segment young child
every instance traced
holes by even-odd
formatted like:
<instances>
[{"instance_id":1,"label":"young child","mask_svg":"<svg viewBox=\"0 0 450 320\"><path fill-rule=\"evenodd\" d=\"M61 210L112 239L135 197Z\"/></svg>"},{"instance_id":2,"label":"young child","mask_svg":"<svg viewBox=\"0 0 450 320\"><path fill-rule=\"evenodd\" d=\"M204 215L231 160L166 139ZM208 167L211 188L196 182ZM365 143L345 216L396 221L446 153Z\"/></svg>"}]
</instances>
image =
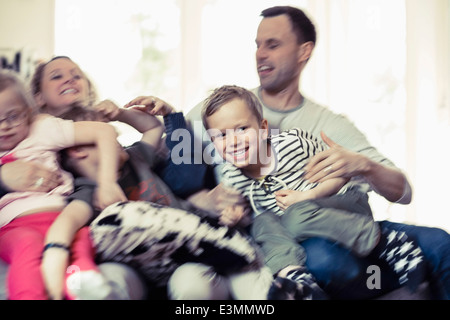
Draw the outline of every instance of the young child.
<instances>
[{"instance_id":1,"label":"young child","mask_svg":"<svg viewBox=\"0 0 450 320\"><path fill-rule=\"evenodd\" d=\"M129 108L120 108L110 100L98 101L94 86L79 65L66 56L58 56L38 66L32 78L31 88L41 112L48 113L61 117L65 114L70 117L70 113L77 113L79 108L95 109L100 115L100 121L115 121L125 123L143 133L148 129L148 124L154 120L142 116L142 112ZM202 189L208 173L207 167L200 164L195 164L191 162L192 147L191 143L187 148L178 149L171 155L171 160L166 157L165 161L161 161L153 170L178 197L186 198L197 191ZM134 299L143 291L138 288L147 286L144 282L141 286L136 286L135 282L141 277L128 266L122 263L114 263L116 268L122 268L124 272L112 274L109 267L105 269L102 262L99 266L106 279L117 287L122 287L125 294L120 298L125 299L129 296ZM170 138L175 129L186 128L183 117L178 114L173 113L164 118L166 129L165 147L162 143L160 150L166 149L173 150L175 140L179 141L180 137ZM137 97L133 104L143 104L152 105L155 110L166 107L167 103L156 97ZM102 299L102 294L95 296L92 295L100 290L92 290L88 298ZM160 134L145 134L150 138L160 139ZM186 144L184 137L182 142ZM129 279L134 279L131 283Z\"/></svg>"},{"instance_id":2,"label":"young child","mask_svg":"<svg viewBox=\"0 0 450 320\"><path fill-rule=\"evenodd\" d=\"M65 284L61 278L56 286L52 285L47 286L48 296L40 271L41 257L57 255L74 264L79 272L89 274L97 269L92 257L92 247L86 230L80 230L74 242L66 240L66 230L75 233L88 221L90 217L78 215L78 204L74 202L67 205L67 197L73 190L73 181L71 175L61 170L57 160L57 151L77 144L94 143L101 151L101 158L97 177L98 187L95 191L98 207L103 208L112 203L126 199L116 182L117 164L116 157L109 157L118 153L115 129L107 124L92 122L73 123L46 115L38 115L32 98L28 95L23 84L15 74L7 72L0 72L0 160L2 164L17 160L36 161L47 166L55 171L60 171L64 183L47 193L39 192L12 192L0 198L0 257L10 264L8 279L9 299L33 299L62 298ZM59 230L59 236L44 239L48 229L56 219L63 230ZM42 185L42 178L35 182Z\"/></svg>"},{"instance_id":3,"label":"young child","mask_svg":"<svg viewBox=\"0 0 450 320\"><path fill-rule=\"evenodd\" d=\"M75 106L97 110L103 121L115 121L127 124L141 132L146 129L146 123L140 120L148 118L139 117L140 113L135 110L126 108L120 108L110 100L97 101L97 97L94 86L79 66L67 56L57 56L38 66L32 78L31 89L41 111L58 117L69 112ZM202 189L207 178L207 167L200 164L189 163L189 172L185 171L183 165L172 166L173 161L166 161L167 167L162 164L154 170L178 197L185 198ZM166 102L156 97L145 96L136 98L129 103L136 104L142 103L153 106L156 110L163 109L167 107L172 108ZM173 126L186 129L186 125L180 126L178 121L184 122L184 118L179 116L170 116L170 121L166 125L166 133L171 135ZM193 146L190 142L188 148L183 148L175 161L181 162L185 159L190 160ZM166 145L157 146L161 150L174 148L174 141L166 139ZM189 179L190 174L195 175L198 179ZM156 139L161 136L149 134Z\"/></svg>"},{"instance_id":4,"label":"young child","mask_svg":"<svg viewBox=\"0 0 450 320\"><path fill-rule=\"evenodd\" d=\"M300 129L294 129L269 136L267 121L263 118L262 109L256 97L248 90L235 86L224 86L215 90L205 102L202 115L203 122L217 151L226 162L223 166L223 182L238 189L250 200L256 217L252 226L252 234L264 252L266 264L278 277L269 291L269 299L277 299L291 297L298 299L312 298L317 299L324 298L324 294L304 265L306 258L299 242L314 236L324 237L336 241L360 255L377 254L391 266L399 277L400 284L407 282L413 289L421 283L424 265L422 253L418 246L403 234L394 232L388 234L373 220L367 195L346 186L347 180L341 178L329 179L317 185L302 179L303 169L309 159L317 153L324 150L325 146L316 138Z\"/></svg>"},{"instance_id":5,"label":"young child","mask_svg":"<svg viewBox=\"0 0 450 320\"><path fill-rule=\"evenodd\" d=\"M119 184L130 201L108 207L90 224L91 234L96 251L97 262L112 261L125 263L134 267L149 281L157 287L165 287L170 277L179 266L187 262L199 262L213 267L219 274L228 274L245 270L255 270L262 266L257 247L244 235L218 223L218 219L209 213L197 210L188 202L175 196L171 190L154 171L161 159L155 151L162 135L156 132L148 133L145 129L155 114L163 115L168 129L167 139L172 140L171 135L175 129L185 127L183 114L172 112L170 105L156 103L152 97L139 97L126 106L140 105L130 110L139 113L135 127L143 134L141 140L122 150L120 155ZM87 210L95 211L90 194L95 185L95 175L98 170L99 150L93 145L81 145L64 150L61 157L64 167L76 176L76 190L69 198L85 201ZM83 120L91 115L89 110L80 108L77 112L70 112L74 120ZM196 179L195 175L191 172L191 179Z\"/></svg>"}]
</instances>

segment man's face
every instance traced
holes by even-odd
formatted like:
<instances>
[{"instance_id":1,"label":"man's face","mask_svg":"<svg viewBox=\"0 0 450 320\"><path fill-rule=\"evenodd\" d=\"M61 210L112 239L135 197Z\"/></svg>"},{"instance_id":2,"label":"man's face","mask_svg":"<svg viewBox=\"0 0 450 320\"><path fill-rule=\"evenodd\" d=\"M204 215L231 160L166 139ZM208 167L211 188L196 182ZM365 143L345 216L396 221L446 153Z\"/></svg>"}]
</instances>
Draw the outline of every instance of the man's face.
<instances>
[{"instance_id":1,"label":"man's face","mask_svg":"<svg viewBox=\"0 0 450 320\"><path fill-rule=\"evenodd\" d=\"M301 69L299 60L300 46L297 42L297 38L292 29L291 23L287 15L282 15L274 17L266 18L262 20L257 31L256 43L257 47L256 55L257 69L261 86L265 91L277 93L284 89L293 83L297 85Z\"/></svg>"}]
</instances>

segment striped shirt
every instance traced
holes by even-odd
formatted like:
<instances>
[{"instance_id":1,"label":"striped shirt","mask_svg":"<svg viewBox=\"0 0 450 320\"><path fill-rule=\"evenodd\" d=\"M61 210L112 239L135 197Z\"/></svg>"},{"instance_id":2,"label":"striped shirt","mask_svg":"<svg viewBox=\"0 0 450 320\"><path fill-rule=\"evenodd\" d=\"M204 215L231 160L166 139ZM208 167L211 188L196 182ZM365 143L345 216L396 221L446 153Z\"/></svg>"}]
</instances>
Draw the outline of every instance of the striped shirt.
<instances>
[{"instance_id":1,"label":"striped shirt","mask_svg":"<svg viewBox=\"0 0 450 320\"><path fill-rule=\"evenodd\" d=\"M236 189L249 199L251 203L256 215L265 211L269 211L281 216L283 212L276 204L274 192L279 190L286 189L301 191L305 191L313 188L318 184L308 182L302 178L304 167L310 158L316 154L326 149L326 146L320 141L309 133L297 128L281 132L280 134L271 136L270 140L272 149L275 156L276 163L275 168L271 174L262 177L258 179L251 178L245 175L241 170L230 163L226 163L222 169L224 183Z\"/></svg>"}]
</instances>

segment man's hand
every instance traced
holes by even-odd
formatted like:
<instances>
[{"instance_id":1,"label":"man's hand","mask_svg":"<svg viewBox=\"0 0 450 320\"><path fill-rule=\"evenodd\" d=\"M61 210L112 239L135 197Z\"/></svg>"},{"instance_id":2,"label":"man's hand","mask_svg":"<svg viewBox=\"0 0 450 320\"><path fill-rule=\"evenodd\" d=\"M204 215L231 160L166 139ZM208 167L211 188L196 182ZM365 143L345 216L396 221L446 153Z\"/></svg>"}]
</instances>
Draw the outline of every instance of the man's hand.
<instances>
[{"instance_id":1,"label":"man's hand","mask_svg":"<svg viewBox=\"0 0 450 320\"><path fill-rule=\"evenodd\" d=\"M305 179L311 182L322 182L329 179L338 177L345 178L349 178L360 175L363 175L370 170L369 160L364 156L358 153L350 151L339 145L329 138L321 131L321 136L324 142L330 147L329 149L319 153L314 156L305 167Z\"/></svg>"},{"instance_id":2,"label":"man's hand","mask_svg":"<svg viewBox=\"0 0 450 320\"><path fill-rule=\"evenodd\" d=\"M3 186L10 191L30 191L47 192L53 189L62 183L61 175L52 171L46 167L36 163L17 160L3 165L0 169L0 180Z\"/></svg>"}]
</instances>

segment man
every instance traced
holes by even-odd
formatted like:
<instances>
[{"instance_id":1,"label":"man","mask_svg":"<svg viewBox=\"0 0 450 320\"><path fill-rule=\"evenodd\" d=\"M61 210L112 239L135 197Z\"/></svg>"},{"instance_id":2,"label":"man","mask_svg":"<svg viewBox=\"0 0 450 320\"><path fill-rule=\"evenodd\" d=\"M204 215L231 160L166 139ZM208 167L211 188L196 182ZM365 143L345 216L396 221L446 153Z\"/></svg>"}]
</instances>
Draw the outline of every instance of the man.
<instances>
[{"instance_id":1,"label":"man","mask_svg":"<svg viewBox=\"0 0 450 320\"><path fill-rule=\"evenodd\" d=\"M284 130L299 127L321 137L331 148L314 157L306 167L306 178L313 182L323 181L331 178L342 177L352 178L353 188L361 192L373 190L391 202L406 204L410 203L412 195L411 187L405 175L388 159L371 146L364 135L346 118L316 104L303 96L299 90L301 73L312 54L316 40L315 28L311 21L301 10L291 7L274 7L262 11L262 20L258 28L256 41L257 47L256 55L257 69L261 86L253 90L263 105L264 117L268 120L270 128ZM358 258L345 249L325 239L313 238L301 243L307 254L307 266L324 290L333 298L363 299L371 298L396 288L391 274L376 257ZM431 272L427 278L430 282L434 298L450 299L450 235L443 230L381 221L381 227L405 232L407 236L417 241L424 253L425 258ZM370 290L366 284L369 275L367 271L372 264L381 267L381 290ZM202 106L198 105L187 115L187 119L195 126L194 121L199 120ZM228 190L227 201L236 196ZM208 200L202 203L215 203L217 208L220 202ZM214 188L208 195L210 199L214 197ZM218 188L225 188L219 184Z\"/></svg>"}]
</instances>

